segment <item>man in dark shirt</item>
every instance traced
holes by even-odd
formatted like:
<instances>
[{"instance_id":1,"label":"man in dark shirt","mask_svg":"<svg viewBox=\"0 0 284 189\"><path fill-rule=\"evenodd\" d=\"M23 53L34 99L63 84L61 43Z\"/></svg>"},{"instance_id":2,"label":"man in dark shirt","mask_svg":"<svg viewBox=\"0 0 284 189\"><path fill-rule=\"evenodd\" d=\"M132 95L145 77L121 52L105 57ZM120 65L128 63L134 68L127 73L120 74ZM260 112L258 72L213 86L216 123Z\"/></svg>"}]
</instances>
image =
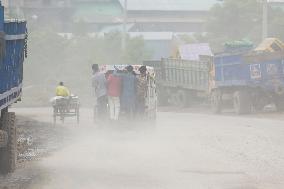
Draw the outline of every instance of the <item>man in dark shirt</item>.
<instances>
[{"instance_id":1,"label":"man in dark shirt","mask_svg":"<svg viewBox=\"0 0 284 189\"><path fill-rule=\"evenodd\" d=\"M140 75L137 76L137 99L136 101L137 107L136 107L138 115L141 116L143 116L145 112L145 103L147 92L147 70L146 66L141 66L139 69Z\"/></svg>"},{"instance_id":2,"label":"man in dark shirt","mask_svg":"<svg viewBox=\"0 0 284 189\"><path fill-rule=\"evenodd\" d=\"M136 100L136 91L137 79L133 73L133 67L131 66L127 66L126 69L126 73L122 74L122 82L121 101L121 106L125 113L131 118L134 116Z\"/></svg>"}]
</instances>

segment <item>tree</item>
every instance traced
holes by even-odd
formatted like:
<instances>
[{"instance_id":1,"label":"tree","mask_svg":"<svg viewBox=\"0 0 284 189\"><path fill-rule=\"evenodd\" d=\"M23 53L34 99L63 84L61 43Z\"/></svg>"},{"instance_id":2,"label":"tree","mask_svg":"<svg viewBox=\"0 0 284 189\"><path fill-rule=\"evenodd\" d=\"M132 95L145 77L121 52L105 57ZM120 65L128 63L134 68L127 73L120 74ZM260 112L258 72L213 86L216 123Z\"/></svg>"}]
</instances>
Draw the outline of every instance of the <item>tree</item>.
<instances>
[{"instance_id":1,"label":"tree","mask_svg":"<svg viewBox=\"0 0 284 189\"><path fill-rule=\"evenodd\" d=\"M219 43L220 44L227 41L236 40L246 38L258 43L261 41L262 27L262 4L257 0L223 0L223 3L216 4L210 11L210 15L207 24L207 28L209 32L209 35L213 44ZM284 30L283 24L284 18L284 13L282 10L269 6L269 33L268 33L270 37L277 37L283 40L284 36L283 32Z\"/></svg>"},{"instance_id":2,"label":"tree","mask_svg":"<svg viewBox=\"0 0 284 189\"><path fill-rule=\"evenodd\" d=\"M126 50L123 52L121 48L121 40L122 36L121 33L117 32L114 32L106 34L104 38L99 38L99 37L95 39L96 43L94 45L93 49L92 58L93 62L95 62L101 64L142 64L142 61L148 58L150 54L145 47L143 39L139 37L133 38L127 37L126 42Z\"/></svg>"},{"instance_id":3,"label":"tree","mask_svg":"<svg viewBox=\"0 0 284 189\"><path fill-rule=\"evenodd\" d=\"M284 14L282 9L278 8L276 8L270 7L268 17L269 17L268 20L269 20L268 24L269 32L268 30L269 36L274 37L272 36L277 37L283 40L284 40Z\"/></svg>"},{"instance_id":4,"label":"tree","mask_svg":"<svg viewBox=\"0 0 284 189\"><path fill-rule=\"evenodd\" d=\"M91 38L86 35L75 35L73 38L69 39L62 37L50 30L41 30L39 31L34 31L29 34L29 55L25 65L25 75L24 77L26 86L32 86L29 90L24 92L25 103L37 105L47 105L49 102L49 98L53 96L55 87L59 81L64 81L71 90L72 93L79 95L83 104L90 104L91 94L91 64L95 63L102 64L140 64L147 56L147 51L144 46L144 40L141 38L127 38L127 47L125 52L122 52L121 47L121 33L111 33L102 38L98 36Z\"/></svg>"}]
</instances>

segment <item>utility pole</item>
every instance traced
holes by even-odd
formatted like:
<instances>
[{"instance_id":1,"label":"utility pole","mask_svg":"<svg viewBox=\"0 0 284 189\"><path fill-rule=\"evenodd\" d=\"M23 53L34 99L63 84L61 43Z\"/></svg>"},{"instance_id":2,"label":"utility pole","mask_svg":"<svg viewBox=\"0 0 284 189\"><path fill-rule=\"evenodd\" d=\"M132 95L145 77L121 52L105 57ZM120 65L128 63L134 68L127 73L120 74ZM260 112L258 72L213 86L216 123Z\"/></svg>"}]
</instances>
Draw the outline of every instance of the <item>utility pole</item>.
<instances>
[{"instance_id":1,"label":"utility pole","mask_svg":"<svg viewBox=\"0 0 284 189\"><path fill-rule=\"evenodd\" d=\"M122 49L124 52L126 48L126 44L127 28L127 0L124 0L124 4L123 19L123 26L122 39L121 43Z\"/></svg>"},{"instance_id":2,"label":"utility pole","mask_svg":"<svg viewBox=\"0 0 284 189\"><path fill-rule=\"evenodd\" d=\"M263 11L262 26L262 38L264 39L268 37L268 4L267 0L263 0Z\"/></svg>"},{"instance_id":3,"label":"utility pole","mask_svg":"<svg viewBox=\"0 0 284 189\"><path fill-rule=\"evenodd\" d=\"M8 18L9 12L9 6L10 8L9 0L2 0L1 3L2 7L3 5L5 9L5 16L7 16Z\"/></svg>"}]
</instances>

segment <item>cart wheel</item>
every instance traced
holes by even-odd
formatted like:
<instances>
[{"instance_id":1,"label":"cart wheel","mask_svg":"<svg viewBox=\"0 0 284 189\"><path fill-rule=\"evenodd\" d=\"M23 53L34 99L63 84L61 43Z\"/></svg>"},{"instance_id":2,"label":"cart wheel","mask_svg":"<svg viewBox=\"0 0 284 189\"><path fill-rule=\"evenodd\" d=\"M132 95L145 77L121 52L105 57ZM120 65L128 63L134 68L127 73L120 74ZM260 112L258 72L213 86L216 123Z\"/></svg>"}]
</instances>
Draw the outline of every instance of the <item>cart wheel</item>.
<instances>
[{"instance_id":1,"label":"cart wheel","mask_svg":"<svg viewBox=\"0 0 284 189\"><path fill-rule=\"evenodd\" d=\"M56 121L57 109L56 107L53 107L53 125L56 125Z\"/></svg>"},{"instance_id":2,"label":"cart wheel","mask_svg":"<svg viewBox=\"0 0 284 189\"><path fill-rule=\"evenodd\" d=\"M62 125L64 122L64 112L63 108L58 108L59 115Z\"/></svg>"}]
</instances>

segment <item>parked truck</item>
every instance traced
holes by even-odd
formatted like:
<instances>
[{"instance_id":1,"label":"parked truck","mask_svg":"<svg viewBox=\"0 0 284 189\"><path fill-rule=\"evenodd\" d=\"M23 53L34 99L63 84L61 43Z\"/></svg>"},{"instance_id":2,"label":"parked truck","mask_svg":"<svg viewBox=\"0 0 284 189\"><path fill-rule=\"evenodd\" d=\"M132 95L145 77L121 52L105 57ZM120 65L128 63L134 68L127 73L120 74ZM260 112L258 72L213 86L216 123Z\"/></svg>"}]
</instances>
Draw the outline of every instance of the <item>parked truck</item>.
<instances>
[{"instance_id":1,"label":"parked truck","mask_svg":"<svg viewBox=\"0 0 284 189\"><path fill-rule=\"evenodd\" d=\"M214 113L219 113L226 108L233 108L237 114L245 114L261 110L267 105L274 103L279 111L284 110L284 45L279 39L269 38L263 41L259 46L254 49L250 46L233 48L229 48L225 52L216 54L213 56L200 56L200 60L196 61L192 61L177 59L162 59L162 61L145 61L144 64L155 68L157 73L158 97L159 104L169 103L178 106L186 106L195 102L205 101L209 99Z\"/></svg>"},{"instance_id":2,"label":"parked truck","mask_svg":"<svg viewBox=\"0 0 284 189\"><path fill-rule=\"evenodd\" d=\"M235 53L224 53L215 55L211 60L209 64L210 65L209 80L209 88L211 96L211 104L213 112L220 113L225 107L233 107L237 114L245 114L250 113L255 110L258 111L263 109L266 105L274 103L278 110L284 110L284 51L280 50L281 51L269 52L256 52L258 51Z\"/></svg>"},{"instance_id":3,"label":"parked truck","mask_svg":"<svg viewBox=\"0 0 284 189\"><path fill-rule=\"evenodd\" d=\"M0 173L5 174L14 170L16 165L17 151L17 137L15 121L15 113L7 111L12 104L17 102L21 100L22 89L23 73L23 65L24 59L26 55L27 39L27 35L26 22L18 20L4 20L4 7L0 4L0 113L1 111L0 118Z\"/></svg>"},{"instance_id":4,"label":"parked truck","mask_svg":"<svg viewBox=\"0 0 284 189\"><path fill-rule=\"evenodd\" d=\"M160 61L144 61L144 65L150 66L155 68L156 73L158 96L158 101L160 105L170 104L175 106L184 107L207 97L208 93L208 63L201 60L195 61L185 60L179 59L165 58Z\"/></svg>"}]
</instances>

